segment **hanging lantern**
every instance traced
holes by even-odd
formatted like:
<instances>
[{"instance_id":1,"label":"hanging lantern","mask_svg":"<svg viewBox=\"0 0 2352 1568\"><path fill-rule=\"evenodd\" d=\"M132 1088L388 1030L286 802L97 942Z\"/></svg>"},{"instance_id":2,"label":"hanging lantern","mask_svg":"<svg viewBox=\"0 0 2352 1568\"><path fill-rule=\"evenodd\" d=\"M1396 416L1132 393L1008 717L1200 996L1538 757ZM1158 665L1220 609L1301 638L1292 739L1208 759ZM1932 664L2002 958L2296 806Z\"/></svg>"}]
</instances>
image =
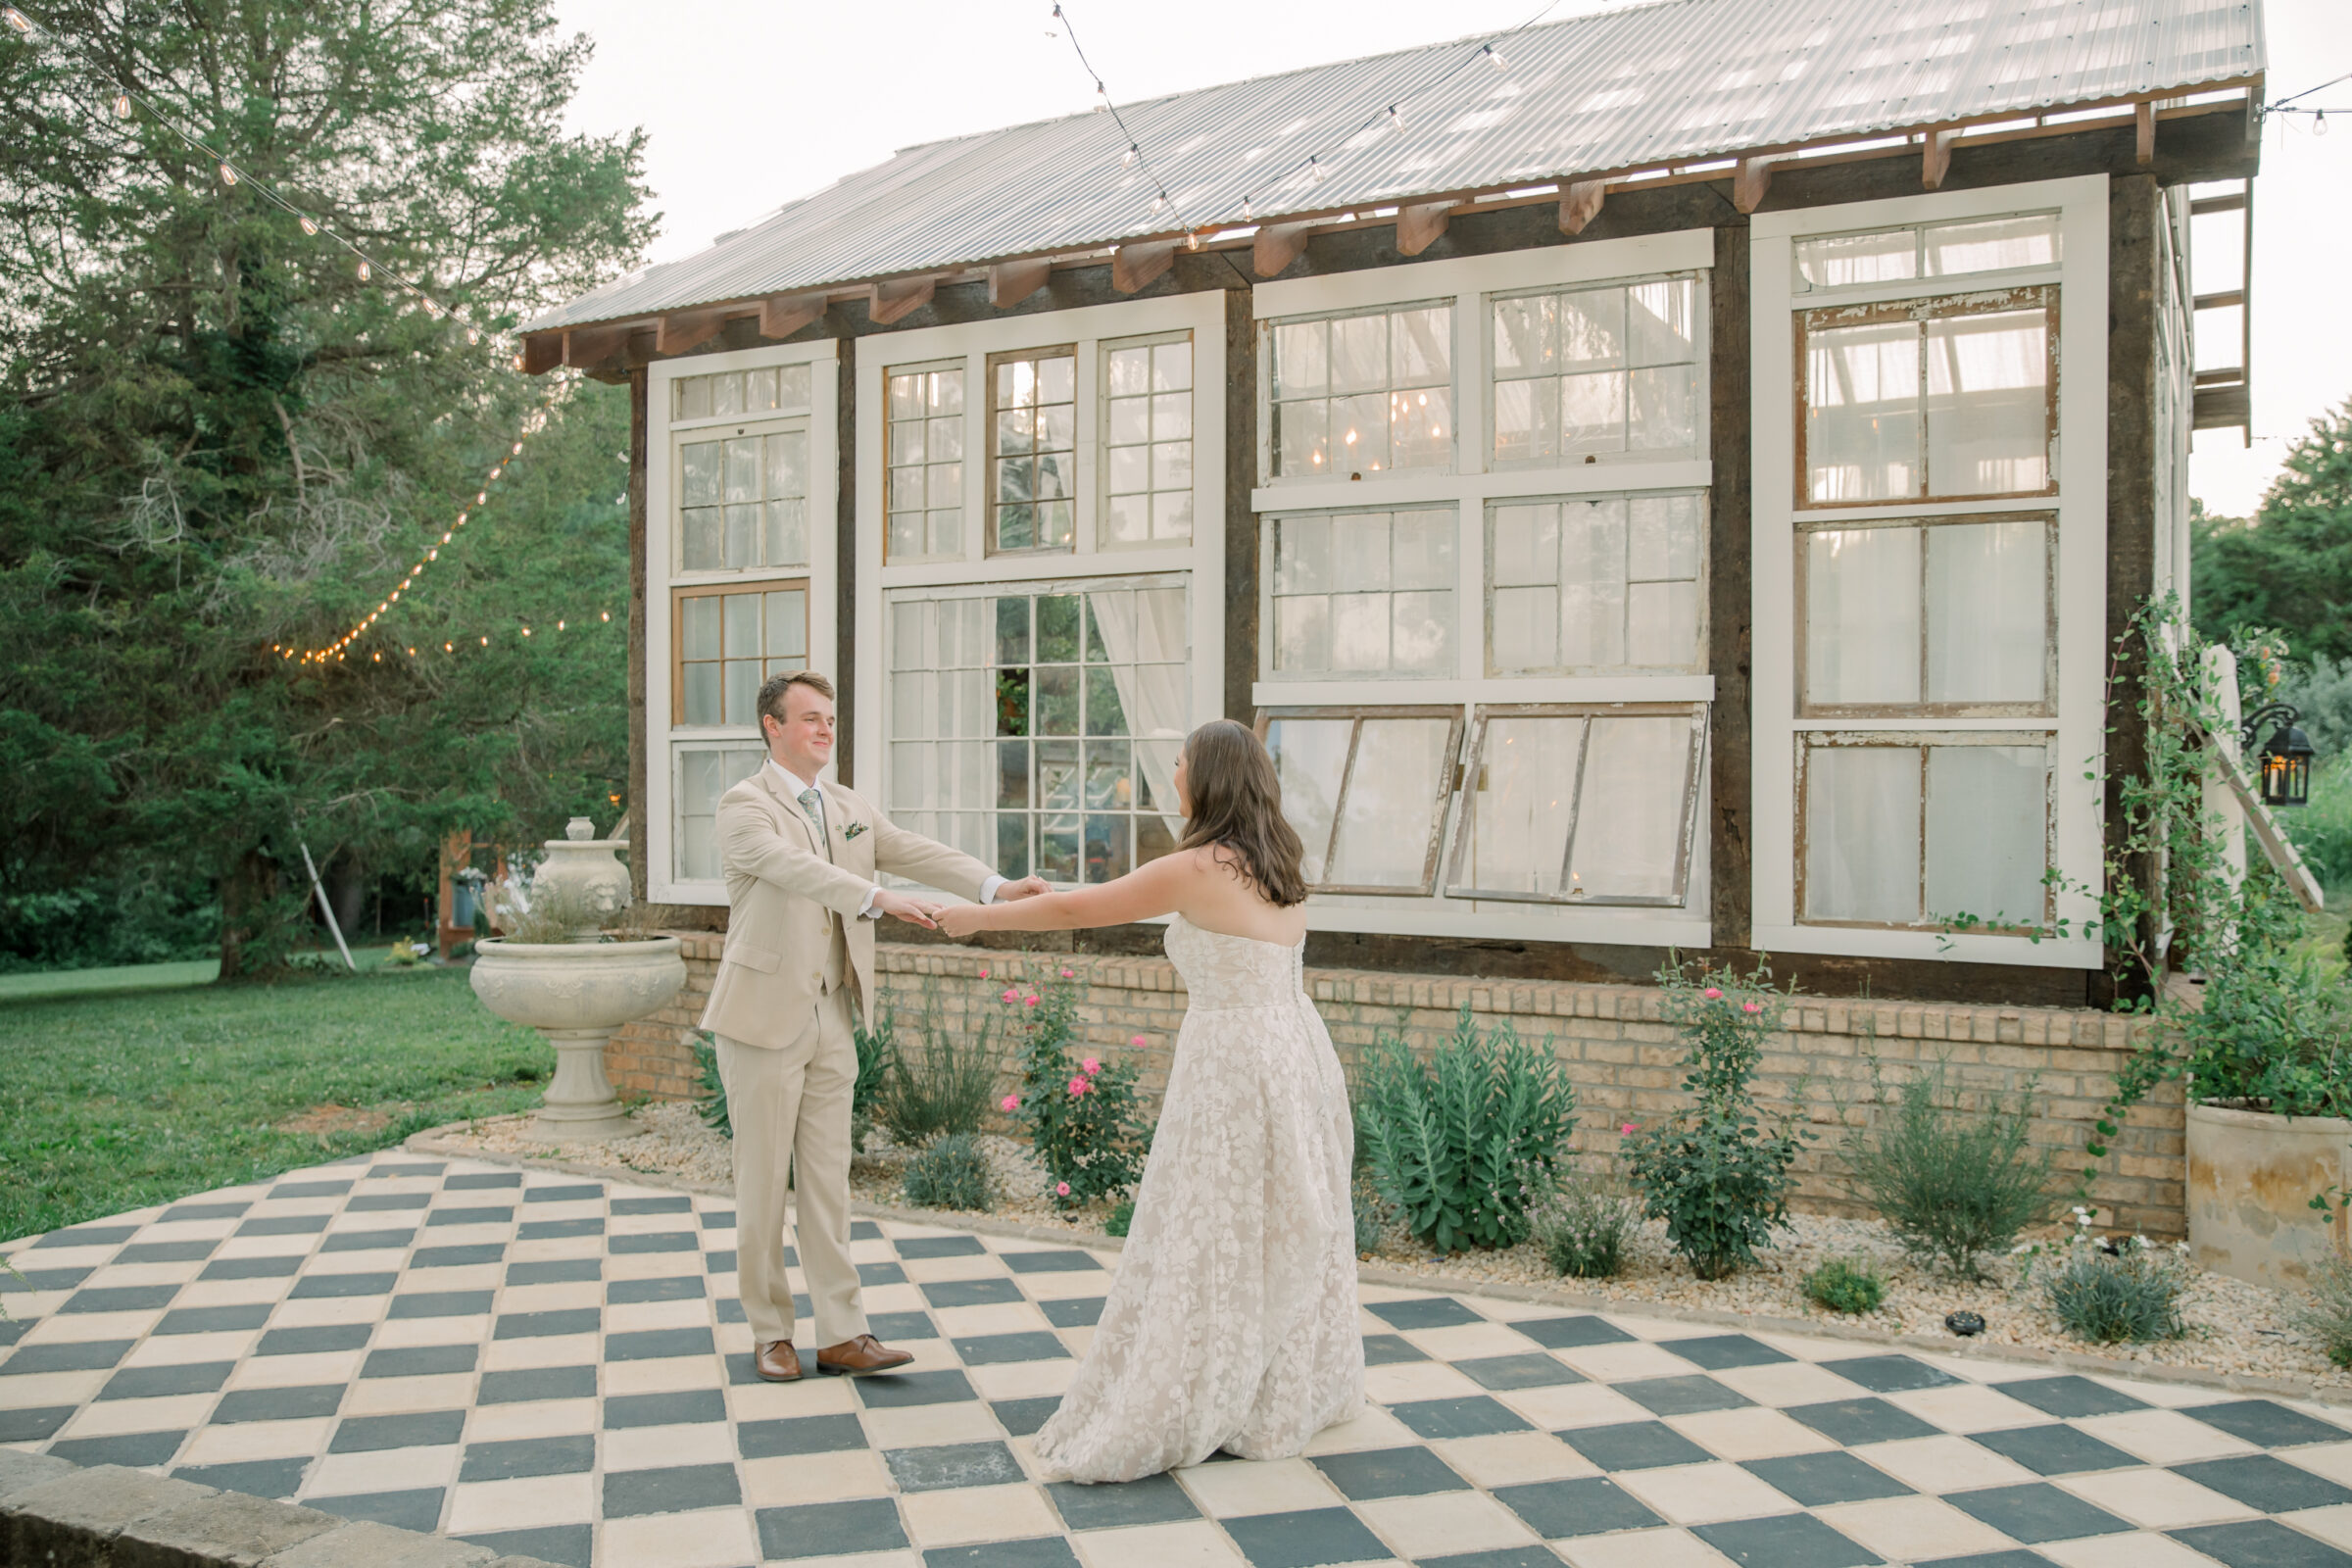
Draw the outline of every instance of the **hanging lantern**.
<instances>
[{"instance_id":1,"label":"hanging lantern","mask_svg":"<svg viewBox=\"0 0 2352 1568\"><path fill-rule=\"evenodd\" d=\"M2299 711L2289 705L2274 702L2257 710L2241 722L2241 748L2251 750L2257 729L2266 720L2277 720L2272 734L2257 756L2260 797L2267 807L2301 807L2308 804L2311 769L2316 751L2298 725Z\"/></svg>"}]
</instances>

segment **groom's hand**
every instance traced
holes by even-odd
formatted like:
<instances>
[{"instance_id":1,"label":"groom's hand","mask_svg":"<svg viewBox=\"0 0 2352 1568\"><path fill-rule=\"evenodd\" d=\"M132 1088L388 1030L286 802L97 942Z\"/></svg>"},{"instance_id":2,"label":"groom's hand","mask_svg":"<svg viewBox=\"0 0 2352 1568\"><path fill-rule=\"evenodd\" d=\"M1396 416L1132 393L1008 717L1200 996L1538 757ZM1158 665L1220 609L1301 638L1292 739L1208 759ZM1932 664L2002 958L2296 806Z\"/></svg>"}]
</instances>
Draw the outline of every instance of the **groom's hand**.
<instances>
[{"instance_id":1,"label":"groom's hand","mask_svg":"<svg viewBox=\"0 0 2352 1568\"><path fill-rule=\"evenodd\" d=\"M1006 881L998 888L995 896L996 902L1009 902L1045 894L1051 891L1049 884L1040 876L1033 875L1014 881Z\"/></svg>"},{"instance_id":2,"label":"groom's hand","mask_svg":"<svg viewBox=\"0 0 2352 1568\"><path fill-rule=\"evenodd\" d=\"M940 906L893 891L885 890L876 895L872 906L877 911L927 929L936 929L936 917L940 909Z\"/></svg>"}]
</instances>

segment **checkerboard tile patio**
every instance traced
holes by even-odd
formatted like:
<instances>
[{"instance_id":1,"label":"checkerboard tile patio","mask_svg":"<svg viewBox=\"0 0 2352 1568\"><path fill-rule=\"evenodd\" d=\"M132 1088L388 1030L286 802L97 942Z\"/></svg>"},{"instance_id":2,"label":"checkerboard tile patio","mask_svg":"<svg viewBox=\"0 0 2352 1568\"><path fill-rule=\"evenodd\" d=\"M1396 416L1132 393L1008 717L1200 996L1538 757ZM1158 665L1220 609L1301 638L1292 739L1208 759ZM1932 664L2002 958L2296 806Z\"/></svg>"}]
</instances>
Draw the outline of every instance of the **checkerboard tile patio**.
<instances>
[{"instance_id":1,"label":"checkerboard tile patio","mask_svg":"<svg viewBox=\"0 0 2352 1568\"><path fill-rule=\"evenodd\" d=\"M483 1163L383 1153L18 1242L0 1340L0 1444L154 1470L566 1563L724 1568L762 1562L891 1568L1408 1563L1455 1568L1830 1568L1882 1563L1966 1568L2352 1567L2352 1412L2173 1386L1498 1300L1365 1287L1370 1407L1292 1461L1218 1461L1121 1488L1038 1484L1030 1446L1091 1337L1117 1254L887 1221L858 1221L853 1242L877 1333L919 1356L905 1376L774 1387L756 1380L735 1286L733 1214L725 1199Z\"/></svg>"}]
</instances>

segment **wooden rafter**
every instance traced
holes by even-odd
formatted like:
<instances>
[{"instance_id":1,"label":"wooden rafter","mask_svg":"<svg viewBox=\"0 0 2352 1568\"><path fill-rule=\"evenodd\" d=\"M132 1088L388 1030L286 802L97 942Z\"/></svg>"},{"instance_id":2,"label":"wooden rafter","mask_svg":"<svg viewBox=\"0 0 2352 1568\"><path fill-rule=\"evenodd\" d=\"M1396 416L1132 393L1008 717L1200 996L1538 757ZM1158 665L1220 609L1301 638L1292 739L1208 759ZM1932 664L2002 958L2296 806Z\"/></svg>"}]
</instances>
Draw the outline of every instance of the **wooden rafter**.
<instances>
[{"instance_id":1,"label":"wooden rafter","mask_svg":"<svg viewBox=\"0 0 2352 1568\"><path fill-rule=\"evenodd\" d=\"M1446 231L1449 213L1459 204L1453 201L1404 206L1399 210L1396 230L1398 251L1405 256L1419 255Z\"/></svg>"},{"instance_id":2,"label":"wooden rafter","mask_svg":"<svg viewBox=\"0 0 2352 1568\"><path fill-rule=\"evenodd\" d=\"M1953 141L1957 134L1957 129L1930 129L1925 136L1922 172L1923 184L1929 190L1939 189L1948 172Z\"/></svg>"},{"instance_id":3,"label":"wooden rafter","mask_svg":"<svg viewBox=\"0 0 2352 1568\"><path fill-rule=\"evenodd\" d=\"M937 282L936 275L868 284L868 312L870 319L877 325L893 324L929 303L934 295Z\"/></svg>"},{"instance_id":4,"label":"wooden rafter","mask_svg":"<svg viewBox=\"0 0 2352 1568\"><path fill-rule=\"evenodd\" d=\"M1252 269L1260 276L1273 276L1284 270L1302 254L1313 225L1300 222L1263 225L1257 231L1252 242Z\"/></svg>"},{"instance_id":5,"label":"wooden rafter","mask_svg":"<svg viewBox=\"0 0 2352 1568\"><path fill-rule=\"evenodd\" d=\"M1174 258L1175 242L1121 245L1113 251L1111 266L1111 279L1114 288L1123 293L1137 293L1170 270Z\"/></svg>"},{"instance_id":6,"label":"wooden rafter","mask_svg":"<svg viewBox=\"0 0 2352 1568\"><path fill-rule=\"evenodd\" d=\"M562 332L544 332L524 337L522 345L521 368L525 374L541 374L553 369L563 362L564 343Z\"/></svg>"},{"instance_id":7,"label":"wooden rafter","mask_svg":"<svg viewBox=\"0 0 2352 1568\"><path fill-rule=\"evenodd\" d=\"M1050 257L995 264L989 269L988 293L990 305L999 310L1010 309L1045 285L1051 276L1052 263Z\"/></svg>"},{"instance_id":8,"label":"wooden rafter","mask_svg":"<svg viewBox=\"0 0 2352 1568\"><path fill-rule=\"evenodd\" d=\"M1745 157L1739 161L1734 177L1734 204L1737 210L1744 214L1752 214L1761 206L1770 189L1774 160L1768 157Z\"/></svg>"},{"instance_id":9,"label":"wooden rafter","mask_svg":"<svg viewBox=\"0 0 2352 1568\"><path fill-rule=\"evenodd\" d=\"M698 346L718 333L727 318L723 310L671 313L660 318L657 329L656 350L661 355L681 354Z\"/></svg>"},{"instance_id":10,"label":"wooden rafter","mask_svg":"<svg viewBox=\"0 0 2352 1568\"><path fill-rule=\"evenodd\" d=\"M2142 100L2134 105L2135 150L2135 162L2142 166L2150 165L2154 160L2156 122L2154 102Z\"/></svg>"},{"instance_id":11,"label":"wooden rafter","mask_svg":"<svg viewBox=\"0 0 2352 1568\"><path fill-rule=\"evenodd\" d=\"M758 330L760 336L773 340L786 338L822 318L827 308L827 297L823 292L813 294L770 296L760 302Z\"/></svg>"},{"instance_id":12,"label":"wooden rafter","mask_svg":"<svg viewBox=\"0 0 2352 1568\"><path fill-rule=\"evenodd\" d=\"M632 322L566 330L562 333L562 364L581 369L593 367L623 346L636 327Z\"/></svg>"},{"instance_id":13,"label":"wooden rafter","mask_svg":"<svg viewBox=\"0 0 2352 1568\"><path fill-rule=\"evenodd\" d=\"M1580 234L1601 210L1606 190L1606 180L1572 181L1563 187L1559 207L1558 225L1561 231L1570 234Z\"/></svg>"}]
</instances>

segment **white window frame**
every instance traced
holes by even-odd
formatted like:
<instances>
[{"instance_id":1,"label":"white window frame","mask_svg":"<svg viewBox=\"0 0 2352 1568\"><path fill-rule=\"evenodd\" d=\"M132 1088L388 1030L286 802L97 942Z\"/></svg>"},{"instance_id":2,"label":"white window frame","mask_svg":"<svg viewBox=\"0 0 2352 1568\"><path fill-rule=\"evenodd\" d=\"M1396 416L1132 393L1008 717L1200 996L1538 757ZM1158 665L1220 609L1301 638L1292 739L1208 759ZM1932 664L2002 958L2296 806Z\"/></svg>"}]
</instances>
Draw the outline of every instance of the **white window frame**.
<instances>
[{"instance_id":1,"label":"white window frame","mask_svg":"<svg viewBox=\"0 0 2352 1568\"><path fill-rule=\"evenodd\" d=\"M1456 706L1464 714L1464 745L1475 707L1520 704L1711 704L1716 684L1708 672L1494 676L1487 674L1486 514L1489 502L1691 491L1712 495L1707 385L1712 331L1738 328L1711 321L1706 274L1715 265L1713 229L1692 229L1624 239L1548 245L1492 256L1409 264L1257 285L1259 447L1251 506L1260 518L1258 675L1251 696L1259 710ZM1692 447L1688 455L1615 454L1546 466L1494 466L1491 447L1491 299L1535 290L1577 288L1685 273L1700 273L1695 317L1701 383ZM1266 325L1275 319L1439 303L1452 305L1455 464L1446 471L1416 467L1362 479L1272 478ZM1454 669L1443 676L1277 677L1272 670L1272 516L1292 514L1415 510L1456 508ZM1446 895L1444 860L1431 896L1319 895L1306 906L1309 929L1361 933L1706 947L1712 943L1706 837L1695 842L1683 899L1676 907L1463 900ZM1462 804L1455 789L1439 835L1449 856ZM1703 585L1715 567L1702 548L1699 662L1703 669L1707 635ZM1703 769L1695 808L1703 822L1710 798Z\"/></svg>"},{"instance_id":2,"label":"white window frame","mask_svg":"<svg viewBox=\"0 0 2352 1568\"><path fill-rule=\"evenodd\" d=\"M1799 736L1804 731L2047 736L2051 747L2051 866L2076 887L2098 885L2103 803L2096 782L2083 776L2101 750L2106 552L2108 196L2106 176L2096 175L1756 215L1750 225L1753 466L1751 542L1754 641L1751 899L1753 947L1767 951L2093 969L2103 960L2096 936L2052 937L1800 923L1797 903ZM1924 499L1803 509L1809 520L1832 514L1842 521L2014 514L2057 515L2055 717L1907 715L1799 717L1796 683L1801 627L1796 623L1796 315L1828 305L1934 297L2044 281L2059 285L2062 334L2056 494L1976 499ZM2059 215L2062 259L2056 267L1798 292L1791 246L1797 237L2051 211ZM2092 896L2066 890L2054 896L2051 911L2079 933L2095 912Z\"/></svg>"},{"instance_id":3,"label":"white window frame","mask_svg":"<svg viewBox=\"0 0 2352 1568\"><path fill-rule=\"evenodd\" d=\"M675 588L808 580L809 668L828 673L838 667L838 406L835 339L659 361L648 368L646 587L646 799L640 824L651 903L724 906L728 901L722 879L683 879L675 874L678 751L719 743L759 743L757 725L672 727ZM674 382L682 377L796 364L809 366L808 450L808 563L806 568L754 567L687 572L680 569L677 449L681 435L770 426L799 416L779 410L695 420L676 420Z\"/></svg>"},{"instance_id":4,"label":"white window frame","mask_svg":"<svg viewBox=\"0 0 2352 1568\"><path fill-rule=\"evenodd\" d=\"M858 694L851 736L845 737L861 792L877 802L889 800L887 746L889 736L886 594L902 589L1189 576L1192 724L1223 713L1226 417L1225 294L1214 290L885 334L855 340L858 543L855 654ZM1194 351L1194 527L1190 542L1104 547L1100 534L1103 499L1103 344L1191 332ZM986 553L985 465L969 455L987 450L987 368L991 355L1074 345L1076 354L1076 522L1073 549L992 556ZM885 564L883 408L889 369L956 360L965 364L965 549L961 557Z\"/></svg>"}]
</instances>

